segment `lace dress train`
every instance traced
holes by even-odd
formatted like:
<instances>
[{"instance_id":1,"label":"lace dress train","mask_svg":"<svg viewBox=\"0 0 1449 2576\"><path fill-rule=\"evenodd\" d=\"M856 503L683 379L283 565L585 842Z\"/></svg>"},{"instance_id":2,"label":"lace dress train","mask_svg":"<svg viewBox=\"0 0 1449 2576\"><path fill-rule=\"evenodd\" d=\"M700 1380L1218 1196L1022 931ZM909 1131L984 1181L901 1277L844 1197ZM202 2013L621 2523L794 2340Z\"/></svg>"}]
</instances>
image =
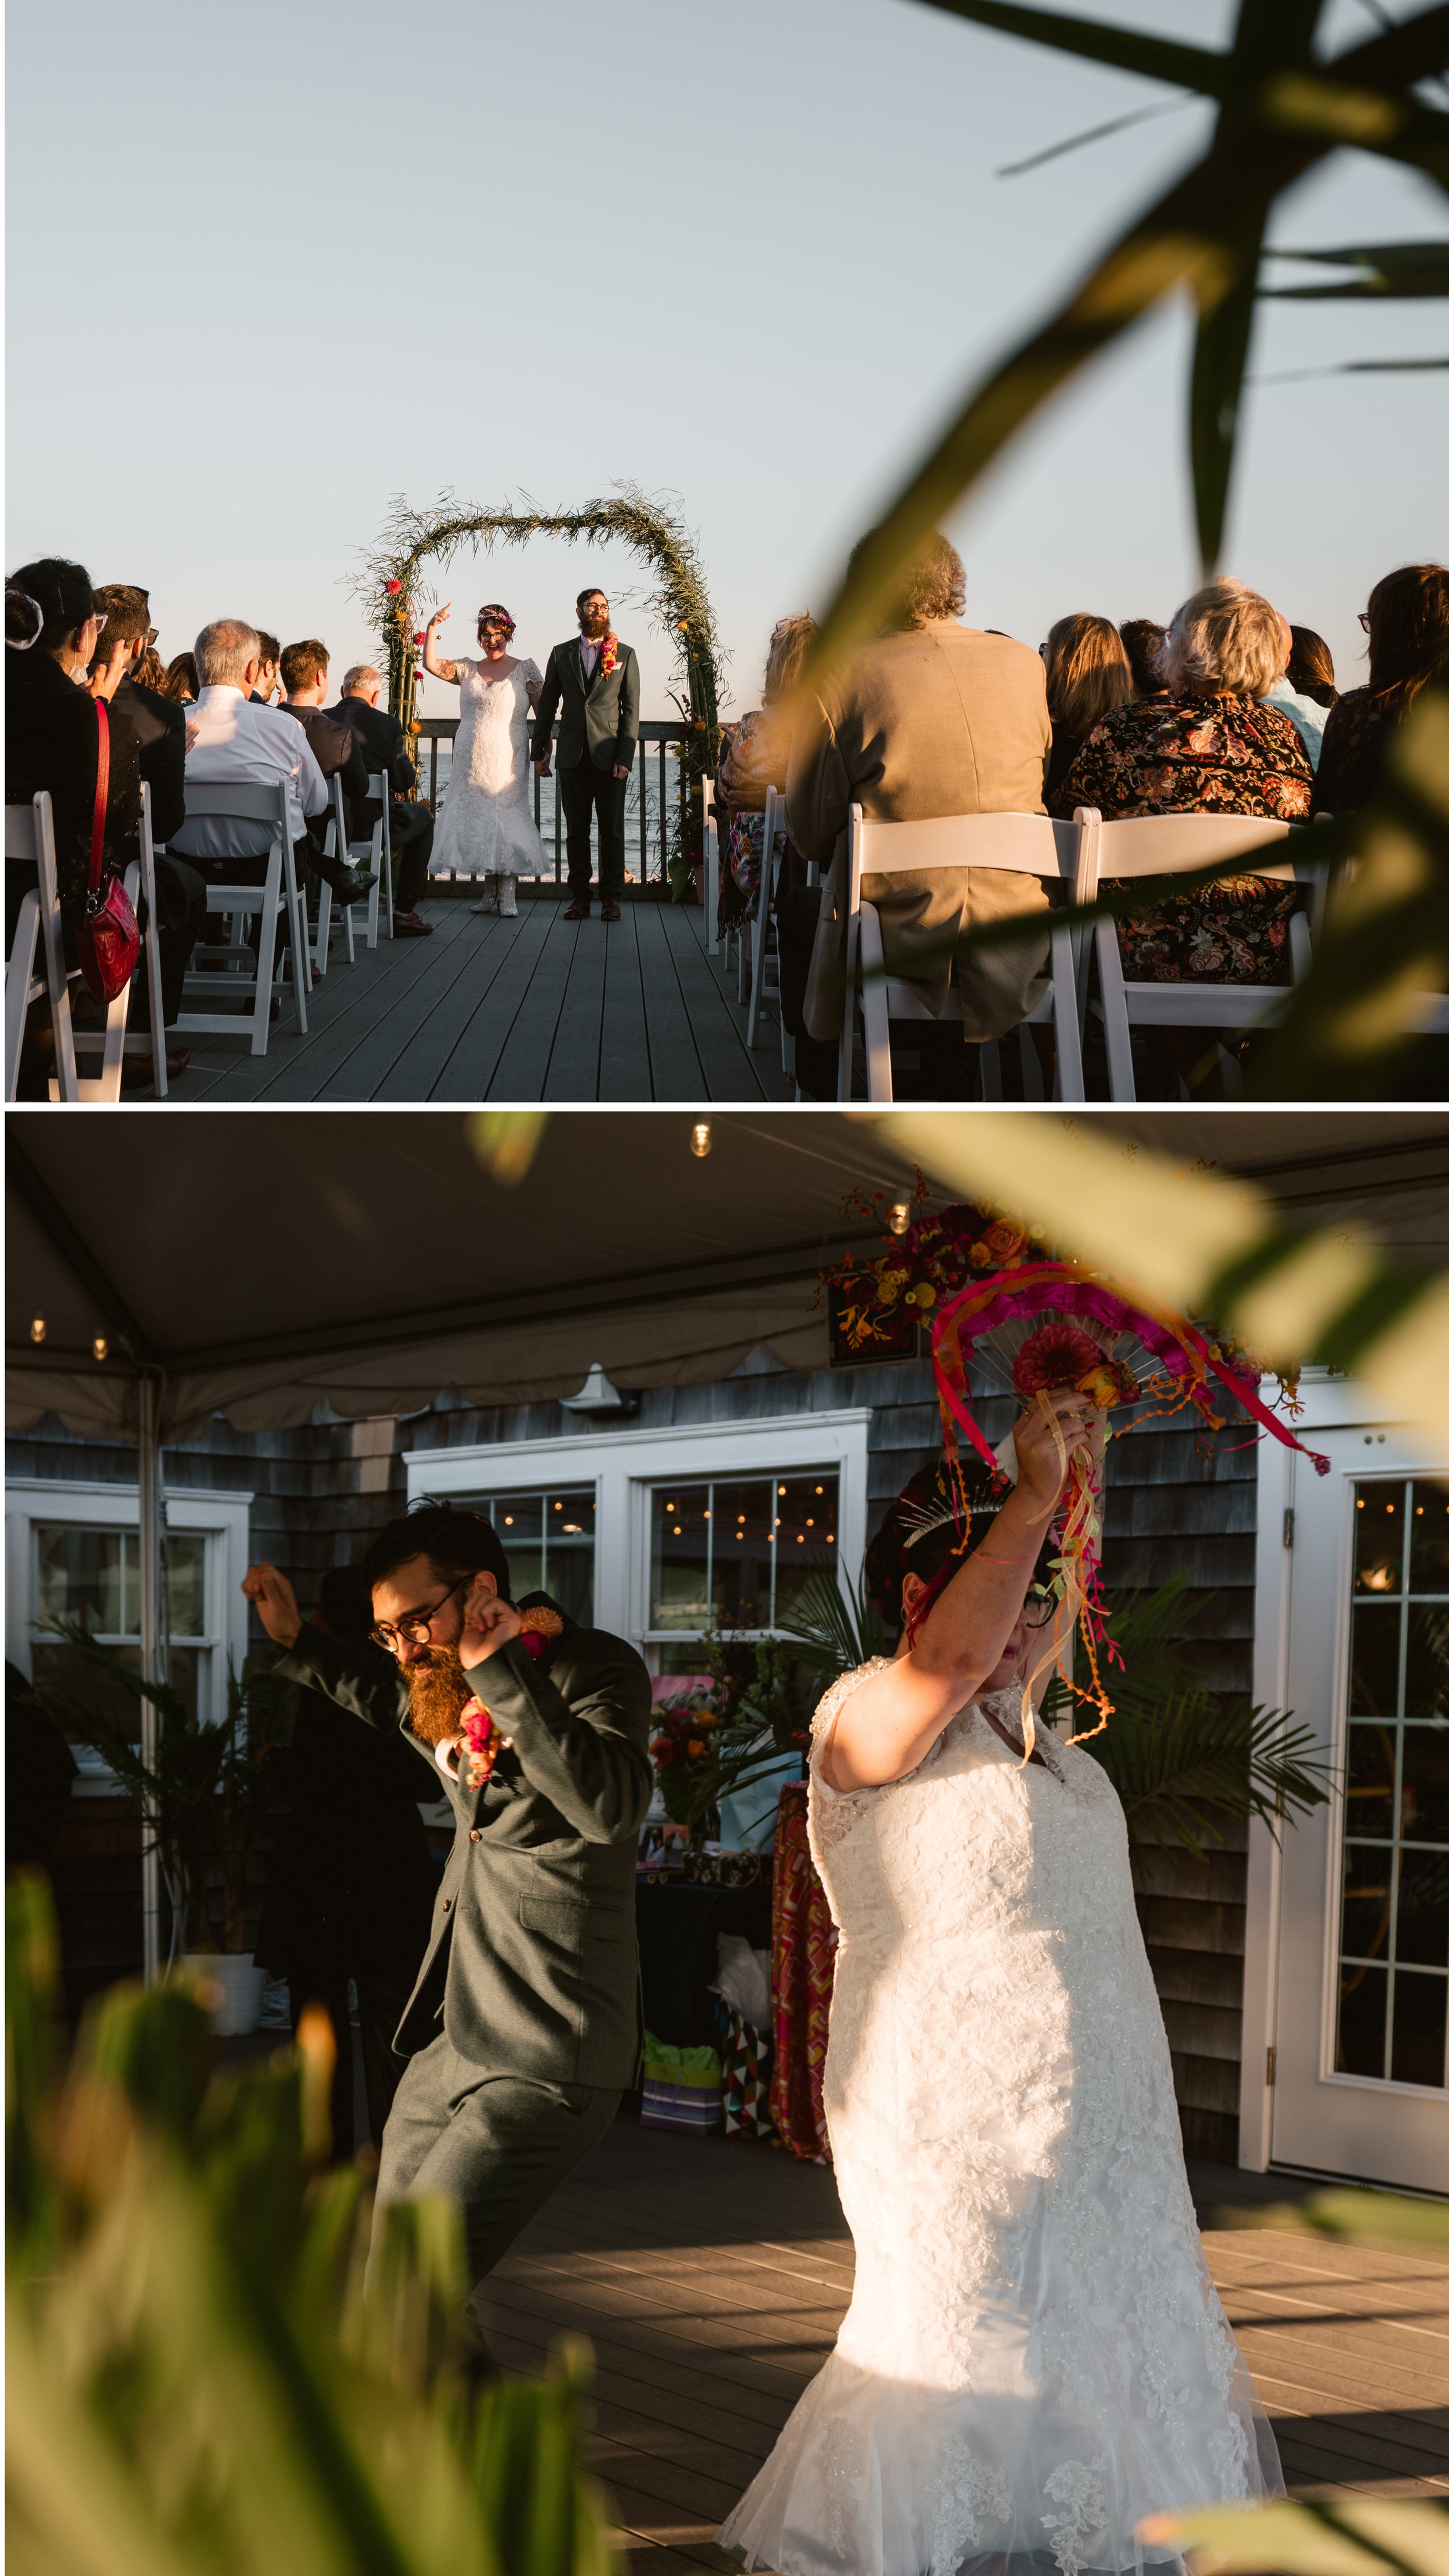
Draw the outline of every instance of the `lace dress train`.
<instances>
[{"instance_id":1,"label":"lace dress train","mask_svg":"<svg viewBox=\"0 0 1449 2576\"><path fill-rule=\"evenodd\" d=\"M1045 1736L1042 1766L1023 1767L973 1705L950 1725L914 1773L884 1788L839 1796L821 1778L817 1762L843 1700L879 1663L839 1681L817 1711L810 1794L812 1848L840 1931L824 2098L839 2189L856 2248L855 2292L835 2350L795 2410L769 2460L719 2532L722 2544L784 2576L1022 2576L1134 2570L1173 2559L1136 2538L1142 2517L1177 2503L1282 2493L1275 2445L1206 2268L1186 2179L1167 2042L1134 1907L1121 1805L1092 1756ZM989 1704L1011 1726L1020 1708L1014 1691Z\"/></svg>"}]
</instances>

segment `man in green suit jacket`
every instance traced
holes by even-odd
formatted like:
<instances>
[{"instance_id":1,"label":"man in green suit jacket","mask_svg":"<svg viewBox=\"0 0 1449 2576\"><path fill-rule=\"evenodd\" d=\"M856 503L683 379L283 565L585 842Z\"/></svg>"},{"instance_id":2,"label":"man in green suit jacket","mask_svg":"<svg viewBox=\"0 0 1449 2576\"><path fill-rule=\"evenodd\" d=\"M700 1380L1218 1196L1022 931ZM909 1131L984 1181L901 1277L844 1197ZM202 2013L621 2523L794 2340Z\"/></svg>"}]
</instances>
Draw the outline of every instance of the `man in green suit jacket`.
<instances>
[{"instance_id":1,"label":"man in green suit jacket","mask_svg":"<svg viewBox=\"0 0 1449 2576\"><path fill-rule=\"evenodd\" d=\"M455 1842L435 1900L430 1941L393 2044L409 2060L384 2130L376 2202L378 2218L396 2200L443 2195L461 2207L470 2283L467 2346L479 2370L488 2368L478 2294L481 2282L532 2215L605 2132L637 2067L640 2041L634 1883L639 1829L651 1799L650 1680L642 1660L624 1640L571 1622L540 1596L512 1603L506 1554L486 1517L426 1502L386 1528L362 1560L381 1643L391 1648L397 1673L301 1619L290 1582L270 1564L250 1567L244 1586L271 1638L285 1649L275 1669L381 1728L398 1728L428 1767L418 1794L437 1796L440 1778L456 1814ZM485 1786L469 1788L462 1711L475 1696L484 1702L503 1742ZM552 1611L552 1637L526 1633L534 1604Z\"/></svg>"},{"instance_id":2,"label":"man in green suit jacket","mask_svg":"<svg viewBox=\"0 0 1449 2576\"><path fill-rule=\"evenodd\" d=\"M576 604L580 634L551 650L535 712L533 740L542 752L535 764L541 777L550 775L551 728L560 709L559 788L567 834L570 902L566 919L587 919L591 901L591 820L598 816L601 918L616 922L625 878L624 804L639 731L639 675L636 655L611 632L609 602L599 589L581 591Z\"/></svg>"}]
</instances>

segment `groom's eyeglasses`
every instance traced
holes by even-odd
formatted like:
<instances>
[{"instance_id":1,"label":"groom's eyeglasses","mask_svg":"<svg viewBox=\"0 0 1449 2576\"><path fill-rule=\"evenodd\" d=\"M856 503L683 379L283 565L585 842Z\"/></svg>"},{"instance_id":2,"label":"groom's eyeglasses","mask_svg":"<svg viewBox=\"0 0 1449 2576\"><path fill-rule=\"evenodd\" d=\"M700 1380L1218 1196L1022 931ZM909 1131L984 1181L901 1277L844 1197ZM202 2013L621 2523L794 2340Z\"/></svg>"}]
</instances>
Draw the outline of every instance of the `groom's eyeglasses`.
<instances>
[{"instance_id":1,"label":"groom's eyeglasses","mask_svg":"<svg viewBox=\"0 0 1449 2576\"><path fill-rule=\"evenodd\" d=\"M397 1622L375 1624L368 1632L371 1641L384 1650L395 1655L401 1643L418 1646L429 1643L433 1623L456 1593L461 1590L473 1579L471 1574L466 1574L430 1609L408 1613Z\"/></svg>"}]
</instances>

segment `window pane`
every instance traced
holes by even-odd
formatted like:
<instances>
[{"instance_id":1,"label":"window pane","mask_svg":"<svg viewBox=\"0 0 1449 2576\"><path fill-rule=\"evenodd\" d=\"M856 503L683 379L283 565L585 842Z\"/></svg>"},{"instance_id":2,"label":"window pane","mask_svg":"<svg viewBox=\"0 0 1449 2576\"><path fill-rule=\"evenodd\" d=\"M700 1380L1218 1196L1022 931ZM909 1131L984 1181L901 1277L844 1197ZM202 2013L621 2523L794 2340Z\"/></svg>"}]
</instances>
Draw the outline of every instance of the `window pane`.
<instances>
[{"instance_id":1,"label":"window pane","mask_svg":"<svg viewBox=\"0 0 1449 2576\"><path fill-rule=\"evenodd\" d=\"M1397 1605L1371 1605L1360 1603L1354 1607L1349 1710L1353 1715L1396 1716L1398 1708L1398 1655L1400 1612Z\"/></svg>"},{"instance_id":2,"label":"window pane","mask_svg":"<svg viewBox=\"0 0 1449 2576\"><path fill-rule=\"evenodd\" d=\"M768 1627L772 1620L773 1525L776 1512L781 1509L772 1479L714 1485L713 1489L713 1594L718 1624L728 1627Z\"/></svg>"},{"instance_id":3,"label":"window pane","mask_svg":"<svg viewBox=\"0 0 1449 2576\"><path fill-rule=\"evenodd\" d=\"M1355 1523L1355 1591L1372 1593L1397 1592L1401 1586L1401 1570L1406 1517L1406 1486L1373 1483L1360 1486L1356 1496Z\"/></svg>"},{"instance_id":4,"label":"window pane","mask_svg":"<svg viewBox=\"0 0 1449 2576\"><path fill-rule=\"evenodd\" d=\"M653 1494L651 1568L651 1625L657 1628L701 1630L711 1625L707 1570L709 1488L703 1485L656 1488Z\"/></svg>"},{"instance_id":5,"label":"window pane","mask_svg":"<svg viewBox=\"0 0 1449 2576\"><path fill-rule=\"evenodd\" d=\"M1340 1972L1339 2037L1336 2065L1338 2071L1383 2079L1388 1976L1386 1968L1344 1965Z\"/></svg>"},{"instance_id":6,"label":"window pane","mask_svg":"<svg viewBox=\"0 0 1449 2576\"><path fill-rule=\"evenodd\" d=\"M1449 1979L1400 1971L1395 1980L1393 2052L1391 2071L1394 2080L1443 2087L1445 2080L1446 2003L1449 1999Z\"/></svg>"},{"instance_id":7,"label":"window pane","mask_svg":"<svg viewBox=\"0 0 1449 2576\"><path fill-rule=\"evenodd\" d=\"M141 1730L140 1707L117 1685L86 1665L68 1645L37 1642L32 1649L32 1674L37 1685L63 1691L81 1703L83 1709L99 1709L116 1719L133 1741L139 1741ZM140 1670L139 1646L131 1645L112 1650L131 1670ZM83 1723L64 1729L69 1742L90 1741Z\"/></svg>"},{"instance_id":8,"label":"window pane","mask_svg":"<svg viewBox=\"0 0 1449 2576\"><path fill-rule=\"evenodd\" d=\"M1352 1836L1393 1838L1395 1727L1357 1724L1348 1729L1346 1832Z\"/></svg>"},{"instance_id":9,"label":"window pane","mask_svg":"<svg viewBox=\"0 0 1449 2576\"><path fill-rule=\"evenodd\" d=\"M1411 1849L1401 1855L1395 1955L1399 1962L1449 1967L1449 1850Z\"/></svg>"},{"instance_id":10,"label":"window pane","mask_svg":"<svg viewBox=\"0 0 1449 2576\"><path fill-rule=\"evenodd\" d=\"M1401 1824L1404 1840L1449 1843L1449 1729L1416 1725L1404 1729Z\"/></svg>"},{"instance_id":11,"label":"window pane","mask_svg":"<svg viewBox=\"0 0 1449 2576\"><path fill-rule=\"evenodd\" d=\"M547 1528L547 1556L545 1589L569 1616L584 1625L592 1625L596 1500L593 1489L584 1492L548 1496L545 1517Z\"/></svg>"},{"instance_id":12,"label":"window pane","mask_svg":"<svg viewBox=\"0 0 1449 2576\"><path fill-rule=\"evenodd\" d=\"M1409 1608L1404 1713L1412 1717L1449 1719L1449 1607L1414 1605Z\"/></svg>"},{"instance_id":13,"label":"window pane","mask_svg":"<svg viewBox=\"0 0 1449 2576\"><path fill-rule=\"evenodd\" d=\"M1346 1844L1344 1859L1344 1899L1340 1946L1343 1953L1360 1959L1386 1957L1388 1946L1388 1921L1392 1868L1392 1851L1385 1846Z\"/></svg>"},{"instance_id":14,"label":"window pane","mask_svg":"<svg viewBox=\"0 0 1449 2576\"><path fill-rule=\"evenodd\" d=\"M836 1546L838 1483L836 1476L809 1475L785 1481L784 1497L777 1496L776 1508L780 1516L776 1577L776 1622L787 1619L807 1578L827 1566L833 1575L837 1556Z\"/></svg>"},{"instance_id":15,"label":"window pane","mask_svg":"<svg viewBox=\"0 0 1449 2576\"><path fill-rule=\"evenodd\" d=\"M173 1645L170 1654L170 1683L185 1704L190 1715L194 1717L198 1714L199 1696L204 1680L208 1678L212 1659L210 1651L206 1649Z\"/></svg>"},{"instance_id":16,"label":"window pane","mask_svg":"<svg viewBox=\"0 0 1449 2576\"><path fill-rule=\"evenodd\" d=\"M197 1638L207 1635L205 1580L206 1539L200 1534L166 1534L165 1554L171 1638Z\"/></svg>"},{"instance_id":17,"label":"window pane","mask_svg":"<svg viewBox=\"0 0 1449 2576\"><path fill-rule=\"evenodd\" d=\"M1449 1497L1438 1487L1425 1483L1415 1486L1409 1526L1411 1538L1410 1571L1410 1591L1449 1594Z\"/></svg>"},{"instance_id":18,"label":"window pane","mask_svg":"<svg viewBox=\"0 0 1449 2576\"><path fill-rule=\"evenodd\" d=\"M537 1548L541 1537L543 1514L543 1498L539 1496L507 1496L495 1501L489 1508L488 1514L511 1560L514 1549L529 1543Z\"/></svg>"},{"instance_id":19,"label":"window pane","mask_svg":"<svg viewBox=\"0 0 1449 2576\"><path fill-rule=\"evenodd\" d=\"M134 1581L127 1583L124 1562L126 1533L48 1525L37 1527L37 1577L36 1624L44 1628L65 1621L80 1621L100 1635L138 1635L139 1606L134 1597Z\"/></svg>"}]
</instances>

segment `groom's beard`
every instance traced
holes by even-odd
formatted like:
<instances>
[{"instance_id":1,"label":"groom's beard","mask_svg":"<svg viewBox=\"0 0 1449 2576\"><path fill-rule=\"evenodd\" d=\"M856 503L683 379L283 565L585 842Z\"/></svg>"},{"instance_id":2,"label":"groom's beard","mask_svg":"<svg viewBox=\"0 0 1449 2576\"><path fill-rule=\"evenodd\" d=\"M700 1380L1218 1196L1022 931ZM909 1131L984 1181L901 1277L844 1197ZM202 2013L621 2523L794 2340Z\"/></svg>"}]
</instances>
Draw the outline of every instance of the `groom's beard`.
<instances>
[{"instance_id":1,"label":"groom's beard","mask_svg":"<svg viewBox=\"0 0 1449 2576\"><path fill-rule=\"evenodd\" d=\"M608 611L590 611L580 622L581 633L586 640L601 640L609 631Z\"/></svg>"},{"instance_id":2,"label":"groom's beard","mask_svg":"<svg viewBox=\"0 0 1449 2576\"><path fill-rule=\"evenodd\" d=\"M404 1669L410 1700L410 1721L413 1732L434 1747L461 1732L461 1712L473 1695L473 1688L454 1647L434 1647Z\"/></svg>"}]
</instances>

